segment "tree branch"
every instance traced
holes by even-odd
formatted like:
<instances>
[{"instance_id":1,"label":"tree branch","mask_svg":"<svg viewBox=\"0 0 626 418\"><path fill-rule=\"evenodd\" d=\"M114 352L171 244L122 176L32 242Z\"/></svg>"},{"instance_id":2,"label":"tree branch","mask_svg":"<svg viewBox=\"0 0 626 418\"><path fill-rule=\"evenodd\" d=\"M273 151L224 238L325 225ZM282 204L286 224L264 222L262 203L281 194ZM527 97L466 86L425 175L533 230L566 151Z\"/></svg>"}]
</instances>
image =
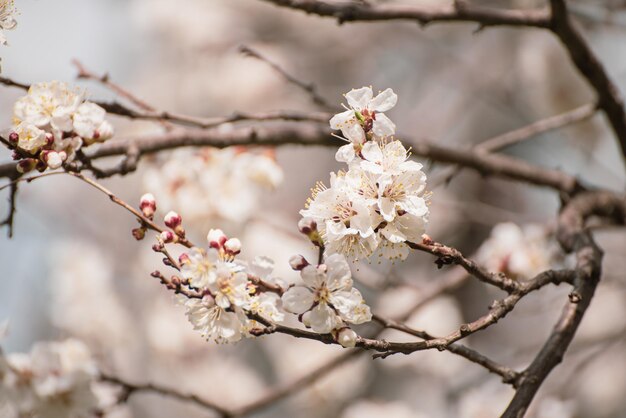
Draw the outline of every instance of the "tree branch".
<instances>
[{"instance_id":1,"label":"tree branch","mask_svg":"<svg viewBox=\"0 0 626 418\"><path fill-rule=\"evenodd\" d=\"M580 33L574 26L569 16L565 0L550 0L552 10L550 28L561 41L574 64L597 93L598 107L604 111L617 138L623 155L626 155L626 116L623 100L616 85L612 82L603 66Z\"/></svg>"},{"instance_id":2,"label":"tree branch","mask_svg":"<svg viewBox=\"0 0 626 418\"><path fill-rule=\"evenodd\" d=\"M403 5L377 5L350 3L333 3L317 0L262 0L277 6L299 10L325 17L335 18L340 24L345 22L362 21L409 20L424 25L437 22L471 22L478 23L481 27L502 25L523 27L527 26L545 28L549 27L549 11L544 9L534 10L512 10L488 8L470 5L463 1L457 1L452 5L436 7L427 7Z\"/></svg>"},{"instance_id":3,"label":"tree branch","mask_svg":"<svg viewBox=\"0 0 626 418\"><path fill-rule=\"evenodd\" d=\"M574 289L570 294L568 302L564 306L563 311L550 336L528 368L522 373L516 393L501 418L518 418L523 416L539 388L548 375L562 360L590 303L601 276L602 251L595 243L589 231L585 229L585 220L594 215L609 218L620 225L626 223L626 198L607 192L588 192L575 197L563 210L559 218L557 233L558 240L566 252L576 251L577 265L575 272Z\"/></svg>"}]
</instances>

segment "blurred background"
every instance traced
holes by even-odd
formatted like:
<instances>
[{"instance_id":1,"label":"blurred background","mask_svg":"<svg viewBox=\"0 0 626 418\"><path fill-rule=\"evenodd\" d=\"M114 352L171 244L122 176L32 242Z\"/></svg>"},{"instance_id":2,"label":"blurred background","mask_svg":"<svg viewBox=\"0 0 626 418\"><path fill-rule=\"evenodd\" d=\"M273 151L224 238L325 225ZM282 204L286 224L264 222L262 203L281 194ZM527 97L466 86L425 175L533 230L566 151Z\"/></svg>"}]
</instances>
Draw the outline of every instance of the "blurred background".
<instances>
[{"instance_id":1,"label":"blurred background","mask_svg":"<svg viewBox=\"0 0 626 418\"><path fill-rule=\"evenodd\" d=\"M19 27L6 33L11 46L0 48L3 75L26 84L55 79L75 83L74 58L96 73L109 73L112 79L157 108L198 116L223 116L235 111L320 110L301 90L288 83L265 63L238 53L239 45L249 46L301 79L315 84L330 104L339 104L349 89L371 84L377 91L390 87L399 95L398 105L388 113L402 134L455 147L469 146L496 135L593 101L592 93L552 34L538 30L497 28L475 32L476 24L438 24L423 30L413 23L397 22L344 24L284 9L257 0L17 0ZM194 333L173 296L148 275L161 264L159 255L150 251L151 241L136 242L130 234L135 219L84 184L64 176L55 176L20 187L14 238L0 237L0 320L10 320L10 332L3 345L7 351L27 351L34 341L75 336L86 341L103 369L131 381L167 384L234 408L314 370L342 353L342 349L280 335L243 341L234 346L215 346ZM431 351L373 361L367 353L350 361L294 396L254 416L263 417L441 417L484 418L499 416L514 392L497 377L451 353ZM158 196L156 187L166 187L184 168L190 152L164 154L141 163L137 172L102 183L133 205L145 191L157 194L161 216L169 209L180 210L191 238L201 243L209 228L220 227L244 241L243 259L264 255L276 260L276 274L291 283L298 278L286 262L292 254L314 255L312 247L297 232L296 224L311 187L341 167L330 148L286 146L276 150L275 160L282 169L270 186L246 201L238 220L204 206L221 198L214 188L198 189L207 203ZM626 414L626 237L621 229L595 232L605 255L603 281L563 364L550 375L534 402L528 416L544 418L623 418ZM487 178L465 169L447 185L434 186L428 234L471 255L499 222L522 224L553 222L559 206L558 194L529 186ZM504 151L539 165L562 169L588 183L623 191L626 183L624 162L603 116L597 115L587 121L534 138ZM560 313L569 289L549 287L525 299L507 319L467 340L468 345L503 363L521 370L534 357ZM430 287L456 272L436 269L431 256L413 253L405 263L362 264L354 268L357 284L375 313L391 316L412 306ZM626 94L626 3L622 1L569 1L585 34L619 88ZM422 306L407 322L438 336L482 315L491 301L502 295L471 279ZM139 394L111 417L209 417L211 413L161 396ZM119 138L159 132L160 125L111 117ZM10 127L13 102L24 92L0 86L0 131ZM116 96L96 83L79 81L93 100L112 100ZM496 7L539 7L542 1L473 2ZM434 179L445 167L424 162L429 178ZM405 0L404 4L441 5L447 1ZM397 340L407 336L390 333L384 337Z\"/></svg>"}]
</instances>

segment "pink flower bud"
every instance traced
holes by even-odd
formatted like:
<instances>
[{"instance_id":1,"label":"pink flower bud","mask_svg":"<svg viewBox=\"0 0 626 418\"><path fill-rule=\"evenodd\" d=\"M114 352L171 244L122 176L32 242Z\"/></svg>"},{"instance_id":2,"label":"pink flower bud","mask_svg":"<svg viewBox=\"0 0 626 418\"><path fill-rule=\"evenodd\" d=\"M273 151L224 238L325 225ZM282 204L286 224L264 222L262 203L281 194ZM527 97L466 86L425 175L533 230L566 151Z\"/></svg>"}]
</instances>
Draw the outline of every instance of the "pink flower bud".
<instances>
[{"instance_id":1,"label":"pink flower bud","mask_svg":"<svg viewBox=\"0 0 626 418\"><path fill-rule=\"evenodd\" d=\"M224 245L227 240L227 238L223 231L219 229L211 229L207 236L207 240L209 244L209 247L219 249Z\"/></svg>"},{"instance_id":2,"label":"pink flower bud","mask_svg":"<svg viewBox=\"0 0 626 418\"><path fill-rule=\"evenodd\" d=\"M32 159L28 158L30 159L25 159L18 162L16 168L18 172L23 174L31 171L36 167L37 163L36 159Z\"/></svg>"},{"instance_id":3,"label":"pink flower bud","mask_svg":"<svg viewBox=\"0 0 626 418\"><path fill-rule=\"evenodd\" d=\"M242 245L239 239L235 238L229 238L224 244L224 249L227 253L231 255L235 255L240 253Z\"/></svg>"},{"instance_id":4,"label":"pink flower bud","mask_svg":"<svg viewBox=\"0 0 626 418\"><path fill-rule=\"evenodd\" d=\"M176 237L176 235L171 231L164 231L160 233L161 240L165 243L171 243L175 241Z\"/></svg>"},{"instance_id":5,"label":"pink flower bud","mask_svg":"<svg viewBox=\"0 0 626 418\"><path fill-rule=\"evenodd\" d=\"M308 236L312 233L317 230L317 224L315 220L311 218L307 217L301 219L298 223L298 227L300 232Z\"/></svg>"},{"instance_id":6,"label":"pink flower bud","mask_svg":"<svg viewBox=\"0 0 626 418\"><path fill-rule=\"evenodd\" d=\"M189 254L183 253L179 256L178 262L182 265L189 262L190 260L190 259L188 255Z\"/></svg>"},{"instance_id":7,"label":"pink flower bud","mask_svg":"<svg viewBox=\"0 0 626 418\"><path fill-rule=\"evenodd\" d=\"M294 270L299 271L305 268L310 263L301 255L293 255L289 260L290 265Z\"/></svg>"},{"instance_id":8,"label":"pink flower bud","mask_svg":"<svg viewBox=\"0 0 626 418\"><path fill-rule=\"evenodd\" d=\"M140 199L140 203L139 206L144 216L150 219L153 219L154 214L156 211L156 201L153 195L149 193L145 193Z\"/></svg>"},{"instance_id":9,"label":"pink flower bud","mask_svg":"<svg viewBox=\"0 0 626 418\"><path fill-rule=\"evenodd\" d=\"M352 329L348 328L342 328L337 334L337 342L345 348L350 348L355 347L357 340L358 336Z\"/></svg>"},{"instance_id":10,"label":"pink flower bud","mask_svg":"<svg viewBox=\"0 0 626 418\"><path fill-rule=\"evenodd\" d=\"M13 143L17 143L19 140L19 134L16 132L11 132L9 135L9 141Z\"/></svg>"},{"instance_id":11,"label":"pink flower bud","mask_svg":"<svg viewBox=\"0 0 626 418\"><path fill-rule=\"evenodd\" d=\"M166 226L172 229L175 229L181 225L182 221L182 217L174 211L170 211L165 215L164 220Z\"/></svg>"}]
</instances>

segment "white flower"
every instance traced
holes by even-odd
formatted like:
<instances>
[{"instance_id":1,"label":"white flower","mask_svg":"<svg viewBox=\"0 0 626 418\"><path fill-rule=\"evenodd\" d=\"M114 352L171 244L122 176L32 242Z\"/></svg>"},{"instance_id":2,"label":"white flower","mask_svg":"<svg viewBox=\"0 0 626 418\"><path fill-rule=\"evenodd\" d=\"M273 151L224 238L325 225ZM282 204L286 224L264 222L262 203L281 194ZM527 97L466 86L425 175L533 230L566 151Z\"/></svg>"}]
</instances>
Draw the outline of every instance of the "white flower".
<instances>
[{"instance_id":1,"label":"white flower","mask_svg":"<svg viewBox=\"0 0 626 418\"><path fill-rule=\"evenodd\" d=\"M331 128L341 130L343 134L351 143L344 146L337 152L336 159L341 162L349 162L354 159L355 154L365 142L369 134L370 139L382 139L395 134L395 124L383 113L394 107L397 101L397 95L389 88L373 97L372 87L364 87L359 89L353 89L345 95L350 108L344 112L334 115L330 121Z\"/></svg>"},{"instance_id":2,"label":"white flower","mask_svg":"<svg viewBox=\"0 0 626 418\"><path fill-rule=\"evenodd\" d=\"M280 322L284 320L284 313L281 309L282 303L281 297L274 293L265 292L253 297L250 303L250 311L274 322Z\"/></svg>"},{"instance_id":3,"label":"white flower","mask_svg":"<svg viewBox=\"0 0 626 418\"><path fill-rule=\"evenodd\" d=\"M7 41L5 37L2 32L4 30L10 30L14 28L17 24L15 17L16 11L13 0L0 0L0 44L7 45Z\"/></svg>"},{"instance_id":4,"label":"white flower","mask_svg":"<svg viewBox=\"0 0 626 418\"><path fill-rule=\"evenodd\" d=\"M188 318L195 330L201 331L202 336L208 340L213 340L218 343L233 343L239 341L242 336L242 324L237 314L233 312L228 312L216 304L214 299L209 294L201 299L190 299L185 302L186 312Z\"/></svg>"},{"instance_id":5,"label":"white flower","mask_svg":"<svg viewBox=\"0 0 626 418\"><path fill-rule=\"evenodd\" d=\"M19 148L32 154L36 153L47 143L46 136L46 132L40 129L34 125L28 122L22 122L13 130L19 135L18 144L17 144Z\"/></svg>"},{"instance_id":6,"label":"white flower","mask_svg":"<svg viewBox=\"0 0 626 418\"><path fill-rule=\"evenodd\" d=\"M17 123L26 121L38 127L43 129L48 126L53 130L64 132L69 132L73 130L72 120L72 116L84 98L82 93L77 91L71 91L65 83L55 81L48 83L41 83L33 84L29 89L28 94L17 101L14 106L14 117Z\"/></svg>"},{"instance_id":7,"label":"white flower","mask_svg":"<svg viewBox=\"0 0 626 418\"><path fill-rule=\"evenodd\" d=\"M169 155L167 160L147 172L144 178L145 187L153 191L163 210L175 210L185 214L186 222L219 222L230 221L238 224L245 223L254 213L265 194L276 187L283 179L282 170L273 159L263 154L231 147L221 150L214 149L192 150L178 150Z\"/></svg>"},{"instance_id":8,"label":"white flower","mask_svg":"<svg viewBox=\"0 0 626 418\"><path fill-rule=\"evenodd\" d=\"M96 104L89 102L85 102L78 107L73 115L73 130L88 144L95 142L102 142L112 137L113 133L113 129L109 122L105 120L106 112L103 108Z\"/></svg>"},{"instance_id":9,"label":"white flower","mask_svg":"<svg viewBox=\"0 0 626 418\"><path fill-rule=\"evenodd\" d=\"M10 375L5 376L4 384L12 392L9 400L17 411L25 416L35 416L43 418L54 418L69 417L76 418L90 416L98 405L98 400L92 389L92 384L98 374L98 370L87 348L82 342L70 339L63 342L37 343L31 351L30 355L20 354L12 354L6 358L11 367Z\"/></svg>"},{"instance_id":10,"label":"white flower","mask_svg":"<svg viewBox=\"0 0 626 418\"><path fill-rule=\"evenodd\" d=\"M215 281L216 277L216 265L219 260L219 254L217 249L211 248L207 251L197 248L192 248L185 259L183 257L181 268L181 275L190 281L191 286L198 288L203 288L208 287L209 283Z\"/></svg>"},{"instance_id":11,"label":"white flower","mask_svg":"<svg viewBox=\"0 0 626 418\"><path fill-rule=\"evenodd\" d=\"M326 259L324 264L317 266L309 265L300 272L305 286L296 286L289 289L282 297L283 305L285 309L295 314L302 314L302 321L308 327L319 333L328 333L341 326L346 322L354 324L360 324L371 320L371 312L358 290L352 288L352 280L349 266L344 256L337 254L333 254Z\"/></svg>"},{"instance_id":12,"label":"white flower","mask_svg":"<svg viewBox=\"0 0 626 418\"><path fill-rule=\"evenodd\" d=\"M540 225L527 225L522 228L512 223L502 223L497 225L492 229L490 237L484 242L478 251L477 260L491 271L502 272L513 277L530 278L551 267L551 257L555 251L548 241L545 230Z\"/></svg>"},{"instance_id":13,"label":"white flower","mask_svg":"<svg viewBox=\"0 0 626 418\"><path fill-rule=\"evenodd\" d=\"M325 246L332 248L331 252L337 252L356 259L369 256L376 249L377 241L374 229L380 222L380 218L366 200L362 198L346 179L344 174L337 175L331 173L331 187L327 189L320 185L314 192L313 198L309 203L307 209L299 211L303 217L310 217L316 221L320 229Z\"/></svg>"}]
</instances>

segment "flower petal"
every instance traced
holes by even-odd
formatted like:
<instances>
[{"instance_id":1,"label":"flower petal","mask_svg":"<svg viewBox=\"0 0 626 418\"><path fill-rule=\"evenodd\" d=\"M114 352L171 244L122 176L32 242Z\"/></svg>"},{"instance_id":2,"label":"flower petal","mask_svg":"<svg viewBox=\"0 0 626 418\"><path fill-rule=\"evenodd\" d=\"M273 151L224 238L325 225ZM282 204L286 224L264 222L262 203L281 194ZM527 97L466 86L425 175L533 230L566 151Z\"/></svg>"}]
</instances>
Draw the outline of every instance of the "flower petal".
<instances>
[{"instance_id":1,"label":"flower petal","mask_svg":"<svg viewBox=\"0 0 626 418\"><path fill-rule=\"evenodd\" d=\"M392 89L388 88L387 89L378 94L369 104L369 109L378 112L385 112L389 110L395 106L397 102L398 96L394 93Z\"/></svg>"},{"instance_id":2,"label":"flower petal","mask_svg":"<svg viewBox=\"0 0 626 418\"><path fill-rule=\"evenodd\" d=\"M338 326L341 322L340 318L338 318L335 312L325 303L321 303L310 311L305 313L302 319L305 325L313 329L315 332L324 334L329 333Z\"/></svg>"},{"instance_id":3,"label":"flower petal","mask_svg":"<svg viewBox=\"0 0 626 418\"><path fill-rule=\"evenodd\" d=\"M376 136L381 137L385 137L390 136L395 134L396 125L386 116L382 113L376 114L376 119L373 124L373 132Z\"/></svg>"},{"instance_id":4,"label":"flower petal","mask_svg":"<svg viewBox=\"0 0 626 418\"><path fill-rule=\"evenodd\" d=\"M295 286L286 291L282 296L283 308L288 311L295 314L301 314L310 309L314 302L314 294L308 289L301 286Z\"/></svg>"},{"instance_id":5,"label":"flower petal","mask_svg":"<svg viewBox=\"0 0 626 418\"><path fill-rule=\"evenodd\" d=\"M368 104L372 100L373 94L371 87L363 87L359 89L353 89L345 95L349 106L354 109L359 111L367 108Z\"/></svg>"}]
</instances>

